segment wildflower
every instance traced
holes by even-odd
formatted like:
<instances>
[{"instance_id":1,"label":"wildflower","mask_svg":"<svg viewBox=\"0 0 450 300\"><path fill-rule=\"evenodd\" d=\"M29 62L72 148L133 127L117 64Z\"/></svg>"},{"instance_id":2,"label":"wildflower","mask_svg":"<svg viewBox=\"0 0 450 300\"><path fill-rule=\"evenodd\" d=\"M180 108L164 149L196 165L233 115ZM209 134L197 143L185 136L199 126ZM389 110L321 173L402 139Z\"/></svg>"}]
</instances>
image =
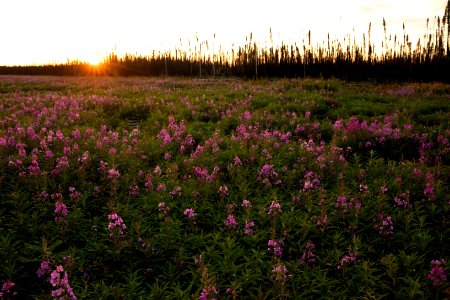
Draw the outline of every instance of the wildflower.
<instances>
[{"instance_id":1,"label":"wildflower","mask_svg":"<svg viewBox=\"0 0 450 300\"><path fill-rule=\"evenodd\" d=\"M171 159L171 154L168 152L167 151L164 155L164 159L167 161Z\"/></svg>"},{"instance_id":2,"label":"wildflower","mask_svg":"<svg viewBox=\"0 0 450 300\"><path fill-rule=\"evenodd\" d=\"M420 169L414 168L413 171L413 175L417 177L420 177L422 175L422 171Z\"/></svg>"},{"instance_id":3,"label":"wildflower","mask_svg":"<svg viewBox=\"0 0 450 300\"><path fill-rule=\"evenodd\" d=\"M308 119L311 117L311 112L310 111L306 111L305 114L305 118Z\"/></svg>"},{"instance_id":4,"label":"wildflower","mask_svg":"<svg viewBox=\"0 0 450 300\"><path fill-rule=\"evenodd\" d=\"M164 214L165 215L167 215L170 210L170 207L164 202L160 202L158 205L158 210Z\"/></svg>"},{"instance_id":5,"label":"wildflower","mask_svg":"<svg viewBox=\"0 0 450 300\"><path fill-rule=\"evenodd\" d=\"M268 243L268 247L267 251L273 253L274 253L275 256L280 258L281 257L283 252L282 245L284 244L283 240L269 240Z\"/></svg>"},{"instance_id":6,"label":"wildflower","mask_svg":"<svg viewBox=\"0 0 450 300\"><path fill-rule=\"evenodd\" d=\"M433 281L433 285L435 286L439 286L440 282L448 281L443 268L446 264L445 259L440 259L442 260L432 260L431 263L433 267L432 268L427 276L427 278L431 279Z\"/></svg>"},{"instance_id":7,"label":"wildflower","mask_svg":"<svg viewBox=\"0 0 450 300\"><path fill-rule=\"evenodd\" d=\"M117 213L112 213L108 215L108 218L110 221L108 225L108 230L110 230L110 237L114 237L114 235L118 235L120 237L124 235L124 231L126 228L126 226L122 218L117 215Z\"/></svg>"},{"instance_id":8,"label":"wildflower","mask_svg":"<svg viewBox=\"0 0 450 300\"><path fill-rule=\"evenodd\" d=\"M394 198L395 205L398 207L401 207L406 208L410 207L409 200L409 192L408 190L404 193L403 193L397 197Z\"/></svg>"},{"instance_id":9,"label":"wildflower","mask_svg":"<svg viewBox=\"0 0 450 300\"><path fill-rule=\"evenodd\" d=\"M308 241L305 247L306 247L306 251L303 253L300 264L301 263L303 265L307 265L314 264L315 262L315 246L312 242Z\"/></svg>"},{"instance_id":10,"label":"wildflower","mask_svg":"<svg viewBox=\"0 0 450 300\"><path fill-rule=\"evenodd\" d=\"M272 270L274 280L278 282L282 282L286 281L289 277L289 273L287 268L286 267L286 266L281 263L277 263Z\"/></svg>"},{"instance_id":11,"label":"wildflower","mask_svg":"<svg viewBox=\"0 0 450 300\"><path fill-rule=\"evenodd\" d=\"M163 183L162 183L158 185L157 190L158 191L165 191L167 188L165 184Z\"/></svg>"},{"instance_id":12,"label":"wildflower","mask_svg":"<svg viewBox=\"0 0 450 300\"><path fill-rule=\"evenodd\" d=\"M278 201L272 201L271 206L270 204L268 214L271 215L275 215L279 213L281 213L281 206Z\"/></svg>"},{"instance_id":13,"label":"wildflower","mask_svg":"<svg viewBox=\"0 0 450 300\"><path fill-rule=\"evenodd\" d=\"M218 293L217 289L213 286L209 286L205 288L204 288L201 293L199 299L200 300L215 300L218 298L214 298L214 295L217 295Z\"/></svg>"},{"instance_id":14,"label":"wildflower","mask_svg":"<svg viewBox=\"0 0 450 300\"><path fill-rule=\"evenodd\" d=\"M45 157L48 159L50 159L54 157L54 155L52 151L47 149L45 152Z\"/></svg>"},{"instance_id":15,"label":"wildflower","mask_svg":"<svg viewBox=\"0 0 450 300\"><path fill-rule=\"evenodd\" d=\"M229 195L229 193L228 189L226 185L221 185L219 188L219 190L217 192L220 196L225 197Z\"/></svg>"},{"instance_id":16,"label":"wildflower","mask_svg":"<svg viewBox=\"0 0 450 300\"><path fill-rule=\"evenodd\" d=\"M9 281L5 281L2 286L2 290L0 293L0 298L2 298L5 296L6 299L9 299L8 295L16 296L17 294L17 292L13 291L12 290L16 284L12 281L8 280Z\"/></svg>"},{"instance_id":17,"label":"wildflower","mask_svg":"<svg viewBox=\"0 0 450 300\"><path fill-rule=\"evenodd\" d=\"M100 173L106 172L105 171L108 165L108 163L103 161L98 162L100 163L100 167L99 165L98 170Z\"/></svg>"},{"instance_id":18,"label":"wildflower","mask_svg":"<svg viewBox=\"0 0 450 300\"><path fill-rule=\"evenodd\" d=\"M138 185L130 185L129 188L129 195L134 196L138 196L139 194L139 189Z\"/></svg>"},{"instance_id":19,"label":"wildflower","mask_svg":"<svg viewBox=\"0 0 450 300\"><path fill-rule=\"evenodd\" d=\"M379 222L374 225L374 229L378 230L379 234L384 237L388 237L394 234L394 228L392 219L393 218L389 215L385 217L381 214L379 215L378 216L378 221Z\"/></svg>"},{"instance_id":20,"label":"wildflower","mask_svg":"<svg viewBox=\"0 0 450 300\"><path fill-rule=\"evenodd\" d=\"M116 179L120 177L120 172L116 169L113 168L108 171L108 178L115 180Z\"/></svg>"},{"instance_id":21,"label":"wildflower","mask_svg":"<svg viewBox=\"0 0 450 300\"><path fill-rule=\"evenodd\" d=\"M355 263L356 261L356 253L352 252L348 252L350 253L348 254L341 259L340 264L337 268L338 269L343 269L351 263Z\"/></svg>"},{"instance_id":22,"label":"wildflower","mask_svg":"<svg viewBox=\"0 0 450 300\"><path fill-rule=\"evenodd\" d=\"M81 193L77 191L74 187L69 187L69 196L72 201L76 201L81 195Z\"/></svg>"},{"instance_id":23,"label":"wildflower","mask_svg":"<svg viewBox=\"0 0 450 300\"><path fill-rule=\"evenodd\" d=\"M59 201L55 203L55 212L57 215L55 218L55 222L62 222L64 217L65 217L68 215L68 211L66 205L62 202Z\"/></svg>"},{"instance_id":24,"label":"wildflower","mask_svg":"<svg viewBox=\"0 0 450 300\"><path fill-rule=\"evenodd\" d=\"M47 273L51 270L49 262L45 260L46 261L42 261L40 267L37 272L37 276L40 278L41 278Z\"/></svg>"},{"instance_id":25,"label":"wildflower","mask_svg":"<svg viewBox=\"0 0 450 300\"><path fill-rule=\"evenodd\" d=\"M161 166L156 166L153 171L154 174L157 175L161 175L162 171L163 170L159 167Z\"/></svg>"},{"instance_id":26,"label":"wildflower","mask_svg":"<svg viewBox=\"0 0 450 300\"><path fill-rule=\"evenodd\" d=\"M224 225L230 228L236 228L237 224L237 220L236 222L234 215L230 214L231 215L228 215L226 220L224 221Z\"/></svg>"},{"instance_id":27,"label":"wildflower","mask_svg":"<svg viewBox=\"0 0 450 300\"><path fill-rule=\"evenodd\" d=\"M316 225L322 229L322 231L327 222L328 218L326 214L324 214L319 217L318 218Z\"/></svg>"},{"instance_id":28,"label":"wildflower","mask_svg":"<svg viewBox=\"0 0 450 300\"><path fill-rule=\"evenodd\" d=\"M250 200L244 199L242 203L242 206L246 208L251 208L252 206L251 202L249 201Z\"/></svg>"},{"instance_id":29,"label":"wildflower","mask_svg":"<svg viewBox=\"0 0 450 300\"><path fill-rule=\"evenodd\" d=\"M108 152L109 154L114 155L117 153L117 152L116 148L112 147L108 150Z\"/></svg>"},{"instance_id":30,"label":"wildflower","mask_svg":"<svg viewBox=\"0 0 450 300\"><path fill-rule=\"evenodd\" d=\"M174 196L172 197L179 196L181 195L181 192L182 188L180 186L176 186L170 193L170 195Z\"/></svg>"},{"instance_id":31,"label":"wildflower","mask_svg":"<svg viewBox=\"0 0 450 300\"><path fill-rule=\"evenodd\" d=\"M274 165L265 164L258 173L257 180L263 183L265 187L270 187L274 184L278 185L281 184L281 180L279 180L279 178L278 174L274 169Z\"/></svg>"},{"instance_id":32,"label":"wildflower","mask_svg":"<svg viewBox=\"0 0 450 300\"><path fill-rule=\"evenodd\" d=\"M359 185L360 191L360 192L365 193L368 191L368 186L366 185L361 184Z\"/></svg>"},{"instance_id":33,"label":"wildflower","mask_svg":"<svg viewBox=\"0 0 450 300\"><path fill-rule=\"evenodd\" d=\"M165 129L161 129L161 130L158 135L159 140L160 138L161 144L161 148L168 144L170 144L172 141L172 139L170 135Z\"/></svg>"},{"instance_id":34,"label":"wildflower","mask_svg":"<svg viewBox=\"0 0 450 300\"><path fill-rule=\"evenodd\" d=\"M64 156L60 158L57 158L56 163L57 161L57 165L56 168L58 169L65 168L63 167L68 168L69 166L68 158L65 156Z\"/></svg>"},{"instance_id":35,"label":"wildflower","mask_svg":"<svg viewBox=\"0 0 450 300\"><path fill-rule=\"evenodd\" d=\"M435 196L435 191L434 187L432 183L427 183L424 191L424 195L428 198L430 199L434 199L436 195Z\"/></svg>"},{"instance_id":36,"label":"wildflower","mask_svg":"<svg viewBox=\"0 0 450 300\"><path fill-rule=\"evenodd\" d=\"M55 270L51 273L49 280L51 284L55 289L52 291L51 295L54 297L58 297L61 299L66 299L66 295L68 300L69 299L76 300L77 298L74 293L72 288L69 283L67 271L66 273L61 265L58 265ZM62 273L62 278L61 276Z\"/></svg>"},{"instance_id":37,"label":"wildflower","mask_svg":"<svg viewBox=\"0 0 450 300\"><path fill-rule=\"evenodd\" d=\"M254 222L250 219L251 220L246 220L245 223L244 233L247 235L252 235L256 233L256 231L251 228L255 226Z\"/></svg>"},{"instance_id":38,"label":"wildflower","mask_svg":"<svg viewBox=\"0 0 450 300\"><path fill-rule=\"evenodd\" d=\"M189 208L184 211L184 215L187 216L188 219L190 219L196 216L198 214L191 208Z\"/></svg>"}]
</instances>

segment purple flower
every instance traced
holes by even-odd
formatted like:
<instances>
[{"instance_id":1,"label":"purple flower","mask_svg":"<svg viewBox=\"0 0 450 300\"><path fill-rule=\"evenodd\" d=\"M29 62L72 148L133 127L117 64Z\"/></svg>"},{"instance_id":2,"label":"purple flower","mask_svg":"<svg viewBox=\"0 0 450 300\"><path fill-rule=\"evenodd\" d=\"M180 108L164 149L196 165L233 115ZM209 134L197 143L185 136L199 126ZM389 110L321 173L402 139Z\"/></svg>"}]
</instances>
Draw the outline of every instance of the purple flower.
<instances>
[{"instance_id":1,"label":"purple flower","mask_svg":"<svg viewBox=\"0 0 450 300\"><path fill-rule=\"evenodd\" d=\"M205 288L204 288L201 293L199 299L200 300L215 300L218 298L214 298L214 295L217 295L218 293L217 289L213 286L209 286Z\"/></svg>"},{"instance_id":2,"label":"purple flower","mask_svg":"<svg viewBox=\"0 0 450 300\"><path fill-rule=\"evenodd\" d=\"M118 235L120 237L124 235L124 231L126 228L126 226L122 218L117 215L117 213L112 213L108 215L108 218L110 221L108 225L108 230L110 230L110 237L114 237L114 235Z\"/></svg>"},{"instance_id":3,"label":"purple flower","mask_svg":"<svg viewBox=\"0 0 450 300\"><path fill-rule=\"evenodd\" d=\"M268 213L269 215L276 214L274 215L281 213L281 206L278 201L272 201L271 206L270 204Z\"/></svg>"},{"instance_id":4,"label":"purple flower","mask_svg":"<svg viewBox=\"0 0 450 300\"><path fill-rule=\"evenodd\" d=\"M230 228L236 228L237 224L237 221L236 221L234 216L231 214L229 215L228 215L226 220L224 221L224 225Z\"/></svg>"},{"instance_id":5,"label":"purple flower","mask_svg":"<svg viewBox=\"0 0 450 300\"><path fill-rule=\"evenodd\" d=\"M375 223L374 228L374 229L378 230L379 234L384 237L388 237L393 235L394 233L394 228L392 218L390 215L386 216L386 217L380 213L378 216L378 223Z\"/></svg>"},{"instance_id":6,"label":"purple flower","mask_svg":"<svg viewBox=\"0 0 450 300\"><path fill-rule=\"evenodd\" d=\"M289 274L288 270L285 265L281 264L283 263L279 263L273 266L275 267L272 270L273 277L275 281L279 282L283 282L287 280L289 278Z\"/></svg>"},{"instance_id":7,"label":"purple flower","mask_svg":"<svg viewBox=\"0 0 450 300\"><path fill-rule=\"evenodd\" d=\"M116 169L113 168L108 171L108 176L109 178L114 180L120 177L120 172Z\"/></svg>"},{"instance_id":8,"label":"purple flower","mask_svg":"<svg viewBox=\"0 0 450 300\"><path fill-rule=\"evenodd\" d=\"M268 247L267 251L273 253L274 253L275 256L279 258L282 256L283 252L282 245L284 244L283 240L269 240L268 243Z\"/></svg>"},{"instance_id":9,"label":"purple flower","mask_svg":"<svg viewBox=\"0 0 450 300\"><path fill-rule=\"evenodd\" d=\"M314 264L315 262L315 246L312 242L308 241L305 247L306 247L306 251L303 254L301 260L301 264L303 265L307 265Z\"/></svg>"},{"instance_id":10,"label":"purple flower","mask_svg":"<svg viewBox=\"0 0 450 300\"><path fill-rule=\"evenodd\" d=\"M37 276L40 278L41 278L47 273L50 271L50 265L48 261L42 261L40 267L37 272Z\"/></svg>"},{"instance_id":11,"label":"purple flower","mask_svg":"<svg viewBox=\"0 0 450 300\"><path fill-rule=\"evenodd\" d=\"M188 219L190 219L196 216L198 214L191 208L189 208L184 211L184 215L187 216Z\"/></svg>"},{"instance_id":12,"label":"purple flower","mask_svg":"<svg viewBox=\"0 0 450 300\"><path fill-rule=\"evenodd\" d=\"M445 259L440 259L442 260L432 260L431 264L433 266L430 271L428 275L427 273L427 278L431 279L433 281L433 285L438 287L441 282L447 281L447 277L446 276L443 268L446 264Z\"/></svg>"},{"instance_id":13,"label":"purple flower","mask_svg":"<svg viewBox=\"0 0 450 300\"><path fill-rule=\"evenodd\" d=\"M247 208L251 208L252 206L251 202L249 200L245 199L244 199L242 203L242 206Z\"/></svg>"},{"instance_id":14,"label":"purple flower","mask_svg":"<svg viewBox=\"0 0 450 300\"><path fill-rule=\"evenodd\" d=\"M254 222L250 219L251 220L246 220L245 222L245 226L244 233L247 235L252 235L256 233L256 231L251 228L255 226Z\"/></svg>"},{"instance_id":15,"label":"purple flower","mask_svg":"<svg viewBox=\"0 0 450 300\"><path fill-rule=\"evenodd\" d=\"M341 259L340 264L337 268L338 269L343 269L351 263L355 263L356 261L356 253L352 252L348 252L350 253L348 254Z\"/></svg>"}]
</instances>

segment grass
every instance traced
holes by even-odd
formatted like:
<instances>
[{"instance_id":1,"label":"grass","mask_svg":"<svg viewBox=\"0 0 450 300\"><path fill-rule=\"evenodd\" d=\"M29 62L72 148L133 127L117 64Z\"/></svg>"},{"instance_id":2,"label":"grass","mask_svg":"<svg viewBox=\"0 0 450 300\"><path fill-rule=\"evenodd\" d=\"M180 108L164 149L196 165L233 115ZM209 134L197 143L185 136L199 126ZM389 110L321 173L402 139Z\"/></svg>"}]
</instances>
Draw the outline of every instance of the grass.
<instances>
[{"instance_id":1,"label":"grass","mask_svg":"<svg viewBox=\"0 0 450 300\"><path fill-rule=\"evenodd\" d=\"M212 80L172 78L2 77L0 105L0 251L3 263L0 268L3 297L49 299L58 294L66 298L91 299L161 299L332 298L448 298L449 284L444 278L448 271L449 207L449 86L441 83L378 84L373 82L350 83L345 81L312 79L242 80L238 79Z\"/></svg>"}]
</instances>

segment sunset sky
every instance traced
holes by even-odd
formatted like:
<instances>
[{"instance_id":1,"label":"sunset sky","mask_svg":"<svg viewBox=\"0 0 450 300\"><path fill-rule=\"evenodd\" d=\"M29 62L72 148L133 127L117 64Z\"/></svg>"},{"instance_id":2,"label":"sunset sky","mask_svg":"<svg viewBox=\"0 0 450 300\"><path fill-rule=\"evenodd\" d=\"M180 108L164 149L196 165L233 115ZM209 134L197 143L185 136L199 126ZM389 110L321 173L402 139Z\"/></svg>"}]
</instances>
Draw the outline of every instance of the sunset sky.
<instances>
[{"instance_id":1,"label":"sunset sky","mask_svg":"<svg viewBox=\"0 0 450 300\"><path fill-rule=\"evenodd\" d=\"M372 22L372 40L381 39L383 30L382 19L386 19L388 34L396 34L403 36L402 24L405 23L406 31L415 43L426 31L426 18L430 18L431 24L435 16L442 16L447 0L274 0L234 0L222 1L200 0L169 0L161 1L129 0L125 1L107 0L0 0L0 65L18 65L56 63L76 59L93 63L97 62L113 50L120 55L124 53L148 55L154 49L172 49L179 46L181 37L183 46L187 46L188 40L194 41L196 32L200 41L208 40L212 48L213 35L216 34L215 44L216 50L220 45L227 50L233 45L244 45L246 36L252 31L254 39L263 44L269 40L269 28L271 28L275 42L282 40L288 43L300 42L306 37L308 30L312 31L313 43L321 42L329 31L331 38L341 38L346 34L355 32L356 36L367 34L369 22Z\"/></svg>"}]
</instances>

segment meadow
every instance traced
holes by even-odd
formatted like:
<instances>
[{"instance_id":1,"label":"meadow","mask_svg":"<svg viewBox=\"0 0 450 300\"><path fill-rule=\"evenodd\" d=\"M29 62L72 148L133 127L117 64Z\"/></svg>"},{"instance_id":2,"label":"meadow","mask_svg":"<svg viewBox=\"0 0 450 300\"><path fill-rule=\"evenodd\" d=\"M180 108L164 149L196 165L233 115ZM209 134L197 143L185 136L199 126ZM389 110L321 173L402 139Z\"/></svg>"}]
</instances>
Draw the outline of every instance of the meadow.
<instances>
[{"instance_id":1,"label":"meadow","mask_svg":"<svg viewBox=\"0 0 450 300\"><path fill-rule=\"evenodd\" d=\"M442 299L450 296L448 261L450 257L449 137L450 84L440 83L402 83L350 82L334 79L191 79L179 78L0 76L0 298L11 299L307 299L327 298L386 299Z\"/></svg>"}]
</instances>

